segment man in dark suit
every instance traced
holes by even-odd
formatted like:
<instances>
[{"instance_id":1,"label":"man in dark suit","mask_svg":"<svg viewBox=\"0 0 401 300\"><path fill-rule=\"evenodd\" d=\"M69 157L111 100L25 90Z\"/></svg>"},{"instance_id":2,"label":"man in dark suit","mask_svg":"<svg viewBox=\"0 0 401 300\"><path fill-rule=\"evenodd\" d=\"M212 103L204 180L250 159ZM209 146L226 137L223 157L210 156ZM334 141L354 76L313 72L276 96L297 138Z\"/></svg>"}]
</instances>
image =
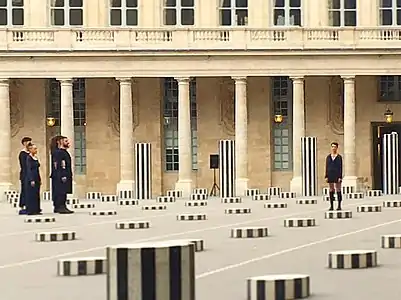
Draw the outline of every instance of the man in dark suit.
<instances>
[{"instance_id":1,"label":"man in dark suit","mask_svg":"<svg viewBox=\"0 0 401 300\"><path fill-rule=\"evenodd\" d=\"M337 142L331 142L331 152L326 158L326 164L325 179L329 186L329 192L330 206L329 210L334 210L335 193L337 193L338 206L336 210L341 210L342 195L341 188L343 168L343 161L342 156L338 153L338 149L339 145Z\"/></svg>"},{"instance_id":2,"label":"man in dark suit","mask_svg":"<svg viewBox=\"0 0 401 300\"><path fill-rule=\"evenodd\" d=\"M57 203L54 210L55 213L66 214L70 214L74 212L70 210L66 207L67 194L72 194L73 178L71 162L72 163L71 157L67 150L71 146L67 137L61 136L59 141L59 145L58 149L54 152L54 167L55 165L54 173L56 181L55 186L55 202Z\"/></svg>"},{"instance_id":3,"label":"man in dark suit","mask_svg":"<svg viewBox=\"0 0 401 300\"><path fill-rule=\"evenodd\" d=\"M27 157L29 156L29 152L27 146L32 140L32 138L28 137L24 137L21 141L22 146L23 144L23 149L20 151L19 156L20 172L19 176L20 182L20 194L19 205L20 209L19 214L26 214L26 192L25 185L26 169L26 165Z\"/></svg>"}]
</instances>

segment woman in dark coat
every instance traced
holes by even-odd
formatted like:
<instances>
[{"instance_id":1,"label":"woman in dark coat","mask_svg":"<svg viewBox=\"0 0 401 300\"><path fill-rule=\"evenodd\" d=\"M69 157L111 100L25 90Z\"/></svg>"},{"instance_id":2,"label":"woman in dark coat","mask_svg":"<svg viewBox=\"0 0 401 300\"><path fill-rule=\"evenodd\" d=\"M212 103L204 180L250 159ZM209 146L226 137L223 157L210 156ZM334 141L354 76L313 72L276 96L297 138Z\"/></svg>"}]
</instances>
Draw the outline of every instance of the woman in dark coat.
<instances>
[{"instance_id":1,"label":"woman in dark coat","mask_svg":"<svg viewBox=\"0 0 401 300\"><path fill-rule=\"evenodd\" d=\"M337 193L338 206L337 210L341 210L342 195L341 188L343 168L343 163L342 156L338 152L338 143L332 141L331 146L331 153L326 158L326 166L325 179L329 186L329 192L330 206L329 210L334 210L335 193Z\"/></svg>"},{"instance_id":2,"label":"woman in dark coat","mask_svg":"<svg viewBox=\"0 0 401 300\"><path fill-rule=\"evenodd\" d=\"M22 146L23 144L23 149L21 150L19 154L20 174L20 196L19 205L20 209L19 214L26 214L26 210L25 208L26 204L25 193L26 183L25 185L26 170L26 166L27 158L29 154L28 148L28 144L33 140L29 137L24 137L21 141Z\"/></svg>"},{"instance_id":3,"label":"woman in dark coat","mask_svg":"<svg viewBox=\"0 0 401 300\"><path fill-rule=\"evenodd\" d=\"M40 192L41 180L39 168L40 168L40 163L37 157L38 150L36 145L30 144L28 148L30 153L27 158L26 165L26 210L28 215L37 215L41 214L40 201Z\"/></svg>"},{"instance_id":4,"label":"woman in dark coat","mask_svg":"<svg viewBox=\"0 0 401 300\"><path fill-rule=\"evenodd\" d=\"M57 183L58 181L56 177L56 173L58 157L57 158L59 147L59 143L61 139L61 135L57 135L52 138L50 144L51 162L51 172L50 176L51 180L51 195L54 209L55 213L59 208L57 202L56 195L57 187Z\"/></svg>"}]
</instances>

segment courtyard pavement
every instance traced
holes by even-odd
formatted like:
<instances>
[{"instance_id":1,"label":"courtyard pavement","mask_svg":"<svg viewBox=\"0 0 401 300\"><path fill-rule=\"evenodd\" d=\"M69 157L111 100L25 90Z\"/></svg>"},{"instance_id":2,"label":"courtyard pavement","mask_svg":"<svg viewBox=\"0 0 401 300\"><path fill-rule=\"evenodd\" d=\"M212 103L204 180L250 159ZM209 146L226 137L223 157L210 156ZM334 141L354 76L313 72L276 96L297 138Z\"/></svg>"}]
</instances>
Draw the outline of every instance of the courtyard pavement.
<instances>
[{"instance_id":1,"label":"courtyard pavement","mask_svg":"<svg viewBox=\"0 0 401 300\"><path fill-rule=\"evenodd\" d=\"M80 202L96 203L95 209L76 210L75 215L55 215L56 223L24 224L25 216L18 216L9 203L0 203L0 300L106 300L106 275L70 277L57 277L57 260L63 258L105 256L105 246L114 244L188 238L202 238L205 243L205 251L196 253L196 279L197 300L246 300L246 277L274 274L309 274L311 279L312 300L354 300L401 299L401 249L380 249L380 236L386 234L401 234L401 208L384 208L379 213L356 213L356 206L363 204L381 204L385 200L401 199L400 196L367 198L360 200L344 200L343 209L353 211L353 219L328 220L323 217L328 205L319 197L318 205L297 205L295 199L268 200L272 202L287 202L289 208L273 209L264 208L265 201L255 201L244 196L242 204L221 204L219 198L209 198L207 207L185 207L185 199L178 199L176 203L167 204L167 211L143 211L140 206L136 207L119 206L115 203L85 200ZM354 250L359 249L374 249L378 251L379 268L348 270L332 270L327 268L328 252L338 250ZM230 228L264 225L269 228L269 237L254 239L230 239ZM75 230L79 239L72 241L44 243L35 242L35 233L43 231L54 231L59 230ZM115 230L115 223L120 220L143 220L151 222L151 228L139 230ZM284 218L313 217L317 223L317 227L295 228L284 228ZM176 214L192 212L207 213L207 221L176 221ZM252 214L226 215L224 211L227 207L252 208ZM90 216L88 212L103 209L117 209L117 216ZM46 215L53 216L50 203L46 201L41 204ZM155 204L154 200L144 201L140 204Z\"/></svg>"}]
</instances>

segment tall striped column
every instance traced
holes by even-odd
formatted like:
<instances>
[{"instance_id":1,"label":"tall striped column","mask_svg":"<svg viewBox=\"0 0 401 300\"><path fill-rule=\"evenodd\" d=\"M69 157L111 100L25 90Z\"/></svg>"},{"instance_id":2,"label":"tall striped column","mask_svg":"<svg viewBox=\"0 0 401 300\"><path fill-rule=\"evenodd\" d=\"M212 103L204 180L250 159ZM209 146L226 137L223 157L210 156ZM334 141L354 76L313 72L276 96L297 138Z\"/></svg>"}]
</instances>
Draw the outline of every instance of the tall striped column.
<instances>
[{"instance_id":1,"label":"tall striped column","mask_svg":"<svg viewBox=\"0 0 401 300\"><path fill-rule=\"evenodd\" d=\"M399 138L397 132L393 132L390 134L384 134L383 141L383 193L389 195L398 194L399 178L399 150L398 143Z\"/></svg>"},{"instance_id":2,"label":"tall striped column","mask_svg":"<svg viewBox=\"0 0 401 300\"><path fill-rule=\"evenodd\" d=\"M152 199L152 179L151 156L151 143L136 143L134 149L135 147L135 174L136 178L135 183L135 187L136 199Z\"/></svg>"},{"instance_id":3,"label":"tall striped column","mask_svg":"<svg viewBox=\"0 0 401 300\"><path fill-rule=\"evenodd\" d=\"M219 166L220 196L221 198L228 197L235 197L235 142L232 140L219 140Z\"/></svg>"},{"instance_id":4,"label":"tall striped column","mask_svg":"<svg viewBox=\"0 0 401 300\"><path fill-rule=\"evenodd\" d=\"M107 248L107 300L195 300L195 245L189 241L165 241L161 242L111 246Z\"/></svg>"},{"instance_id":5,"label":"tall striped column","mask_svg":"<svg viewBox=\"0 0 401 300\"><path fill-rule=\"evenodd\" d=\"M317 196L317 137L301 137L301 164L302 186L302 196Z\"/></svg>"}]
</instances>

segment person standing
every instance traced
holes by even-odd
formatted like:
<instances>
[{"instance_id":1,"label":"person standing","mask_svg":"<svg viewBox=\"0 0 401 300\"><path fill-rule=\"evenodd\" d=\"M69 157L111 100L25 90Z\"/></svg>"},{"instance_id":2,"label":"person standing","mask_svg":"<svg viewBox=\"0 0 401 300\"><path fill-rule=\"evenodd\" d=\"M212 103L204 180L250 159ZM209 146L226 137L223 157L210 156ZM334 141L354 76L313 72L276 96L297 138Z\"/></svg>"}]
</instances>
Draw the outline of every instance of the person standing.
<instances>
[{"instance_id":1,"label":"person standing","mask_svg":"<svg viewBox=\"0 0 401 300\"><path fill-rule=\"evenodd\" d=\"M67 149L71 146L67 137L61 136L59 141L59 145L58 149L54 152L55 162L55 176L56 180L55 187L56 194L55 192L57 207L54 211L55 213L66 214L70 214L75 212L68 209L66 205L67 195L72 193L73 184L72 163L71 157Z\"/></svg>"},{"instance_id":2,"label":"person standing","mask_svg":"<svg viewBox=\"0 0 401 300\"><path fill-rule=\"evenodd\" d=\"M29 137L26 137L22 138L21 143L23 145L23 149L20 151L19 155L20 175L19 173L20 185L20 191L19 208L20 206L19 214L21 215L26 214L26 198L25 194L26 194L25 188L26 164L28 155L29 157L28 145L32 140L33 139Z\"/></svg>"},{"instance_id":3,"label":"person standing","mask_svg":"<svg viewBox=\"0 0 401 300\"><path fill-rule=\"evenodd\" d=\"M338 153L338 149L339 145L337 142L331 142L331 152L326 158L326 164L325 179L329 186L329 194L330 206L329 210L334 210L335 193L337 193L338 206L336 210L341 210L342 195L341 188L343 168L343 161L342 156Z\"/></svg>"},{"instance_id":4,"label":"person standing","mask_svg":"<svg viewBox=\"0 0 401 300\"><path fill-rule=\"evenodd\" d=\"M26 175L25 179L26 191L26 209L27 215L41 215L40 200L40 188L41 184L40 169L40 163L37 157L38 150L36 145L30 143L28 144L29 154L26 159Z\"/></svg>"},{"instance_id":5,"label":"person standing","mask_svg":"<svg viewBox=\"0 0 401 300\"><path fill-rule=\"evenodd\" d=\"M54 210L54 212L59 209L57 204L56 193L57 183L58 181L56 176L56 172L57 156L59 153L59 146L62 136L58 135L52 138L50 142L50 146L51 162L51 171L50 175L51 181L51 196L53 204Z\"/></svg>"}]
</instances>

